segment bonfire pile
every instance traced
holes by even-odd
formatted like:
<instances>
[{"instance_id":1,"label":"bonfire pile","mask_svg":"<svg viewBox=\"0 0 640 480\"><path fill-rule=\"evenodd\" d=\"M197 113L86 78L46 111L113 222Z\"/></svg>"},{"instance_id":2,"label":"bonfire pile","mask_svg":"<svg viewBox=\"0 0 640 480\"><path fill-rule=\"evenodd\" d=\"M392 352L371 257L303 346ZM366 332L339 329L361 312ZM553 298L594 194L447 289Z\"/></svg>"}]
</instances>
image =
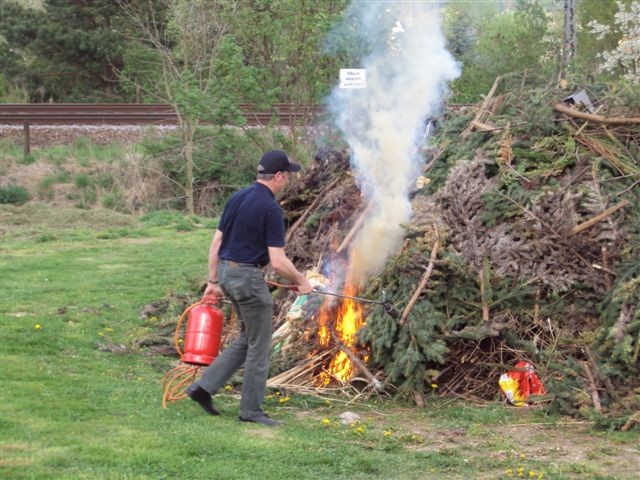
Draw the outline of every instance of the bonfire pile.
<instances>
[{"instance_id":1,"label":"bonfire pile","mask_svg":"<svg viewBox=\"0 0 640 480\"><path fill-rule=\"evenodd\" d=\"M335 334L324 345L320 339L319 309L324 299L311 300L306 316L292 323L286 319L294 295L278 293L279 309L271 385L306 392L345 387L360 395L375 391L400 392L420 405L432 394L488 399L498 397L497 379L520 359L532 362L551 393L545 401L567 412L593 410L600 414L630 412L640 408L634 395L640 387L638 357L640 346L640 187L640 118L634 117L628 98L611 96L599 103L598 92L590 92L593 103L586 105L568 97L567 91L548 89L514 93L510 81L498 79L483 104L471 112L449 111L437 120L438 133L424 149L425 169L412 194L414 215L401 250L359 295L370 298L387 297L401 314L395 318L379 307L363 306L363 325L349 351L353 366L351 380L331 372L331 360L345 352L345 346ZM321 151L301 183L294 185L284 198L291 222L287 250L298 266L321 271L326 259L345 258L348 242L358 230L365 205L349 169L346 151ZM339 308L334 308L334 329L340 328Z\"/></svg>"}]
</instances>

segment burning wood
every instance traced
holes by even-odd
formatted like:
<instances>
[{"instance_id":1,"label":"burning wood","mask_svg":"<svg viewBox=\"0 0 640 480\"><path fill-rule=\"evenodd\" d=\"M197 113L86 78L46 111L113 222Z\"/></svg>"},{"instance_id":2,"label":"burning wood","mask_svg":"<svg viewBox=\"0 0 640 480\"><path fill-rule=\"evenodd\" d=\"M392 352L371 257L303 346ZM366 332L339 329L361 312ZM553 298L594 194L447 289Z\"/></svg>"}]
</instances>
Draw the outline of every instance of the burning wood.
<instances>
[{"instance_id":1,"label":"burning wood","mask_svg":"<svg viewBox=\"0 0 640 480\"><path fill-rule=\"evenodd\" d=\"M308 313L306 317L311 317L312 322L308 329L316 330L309 336L317 339L317 349L303 361L292 368L268 380L268 386L306 392L328 388L333 384L347 384L357 372L361 373L376 391L382 391L383 385L368 369L363 361L354 350L356 343L358 330L365 324L364 310L359 301L355 284L349 284L344 289L343 294L336 294L339 298L327 298L317 311ZM299 297L294 304L297 313L290 317L288 321L300 321L305 315L301 315ZM281 327L278 331L278 338L288 334L292 334L298 329Z\"/></svg>"}]
</instances>

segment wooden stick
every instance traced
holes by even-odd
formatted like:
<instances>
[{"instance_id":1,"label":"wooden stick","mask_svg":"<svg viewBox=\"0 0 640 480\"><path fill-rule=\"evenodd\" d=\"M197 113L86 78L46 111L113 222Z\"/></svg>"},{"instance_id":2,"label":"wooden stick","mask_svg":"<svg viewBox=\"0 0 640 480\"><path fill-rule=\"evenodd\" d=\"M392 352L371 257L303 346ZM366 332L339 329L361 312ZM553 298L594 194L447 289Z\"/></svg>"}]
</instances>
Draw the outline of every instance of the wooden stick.
<instances>
[{"instance_id":1,"label":"wooden stick","mask_svg":"<svg viewBox=\"0 0 640 480\"><path fill-rule=\"evenodd\" d=\"M479 281L480 287L481 300L482 310L482 319L485 323L489 321L490 314L489 310L489 306L486 300L485 295L484 271L484 270L484 268L478 272Z\"/></svg>"},{"instance_id":2,"label":"wooden stick","mask_svg":"<svg viewBox=\"0 0 640 480\"><path fill-rule=\"evenodd\" d=\"M553 109L555 110L573 117L594 122L616 125L635 124L640 124L640 117L623 118L621 117L604 117L600 115L590 114L576 110L560 102L553 105Z\"/></svg>"},{"instance_id":3,"label":"wooden stick","mask_svg":"<svg viewBox=\"0 0 640 480\"><path fill-rule=\"evenodd\" d=\"M594 377L587 363L583 361L582 366L588 381L588 387L595 410L600 413L602 412L602 408L598 393L597 388Z\"/></svg>"},{"instance_id":4,"label":"wooden stick","mask_svg":"<svg viewBox=\"0 0 640 480\"><path fill-rule=\"evenodd\" d=\"M589 123L589 120L586 120L583 124L578 130L575 134L575 135L579 135ZM603 105L599 105L597 109L595 110L594 114L597 114L600 109L601 109Z\"/></svg>"},{"instance_id":5,"label":"wooden stick","mask_svg":"<svg viewBox=\"0 0 640 480\"><path fill-rule=\"evenodd\" d=\"M503 76L497 76L489 92L485 98L483 102L472 121L461 134L461 138L466 138L471 134L474 127L474 122L480 121L484 116L487 110L487 108L496 90L499 83Z\"/></svg>"},{"instance_id":6,"label":"wooden stick","mask_svg":"<svg viewBox=\"0 0 640 480\"><path fill-rule=\"evenodd\" d=\"M308 214L316 208L320 201L324 198L324 194L332 189L342 178L338 177L327 186L317 195L315 200L312 203L303 213L294 224L292 227L290 227L287 233L285 242L288 243L299 226L305 221Z\"/></svg>"},{"instance_id":7,"label":"wooden stick","mask_svg":"<svg viewBox=\"0 0 640 480\"><path fill-rule=\"evenodd\" d=\"M383 390L383 386L381 382L376 378L366 366L363 361L358 358L346 345L340 341L335 332L336 331L331 330L331 334L336 345L340 350L344 352L357 369L363 374L373 387L375 391L379 392Z\"/></svg>"},{"instance_id":8,"label":"wooden stick","mask_svg":"<svg viewBox=\"0 0 640 480\"><path fill-rule=\"evenodd\" d=\"M432 272L437 254L440 245L438 228L436 223L434 223L434 228L436 232L436 240L431 251L429 264L423 276L410 301L403 311L399 324L403 326L410 312L417 301L429 278Z\"/></svg>"},{"instance_id":9,"label":"wooden stick","mask_svg":"<svg viewBox=\"0 0 640 480\"><path fill-rule=\"evenodd\" d=\"M621 431L626 431L630 430L633 425L636 424L640 424L640 411L638 411L629 418L625 424L621 427Z\"/></svg>"},{"instance_id":10,"label":"wooden stick","mask_svg":"<svg viewBox=\"0 0 640 480\"><path fill-rule=\"evenodd\" d=\"M584 222L577 225L571 230L570 235L573 235L582 231L590 227L599 222L613 213L618 210L625 207L630 205L630 202L627 200L623 200L623 201L605 210L599 214L588 220Z\"/></svg>"},{"instance_id":11,"label":"wooden stick","mask_svg":"<svg viewBox=\"0 0 640 480\"><path fill-rule=\"evenodd\" d=\"M364 221L366 216L372 208L370 204L360 215L338 248L336 253L341 253L349 244L353 238L355 234L359 231Z\"/></svg>"}]
</instances>

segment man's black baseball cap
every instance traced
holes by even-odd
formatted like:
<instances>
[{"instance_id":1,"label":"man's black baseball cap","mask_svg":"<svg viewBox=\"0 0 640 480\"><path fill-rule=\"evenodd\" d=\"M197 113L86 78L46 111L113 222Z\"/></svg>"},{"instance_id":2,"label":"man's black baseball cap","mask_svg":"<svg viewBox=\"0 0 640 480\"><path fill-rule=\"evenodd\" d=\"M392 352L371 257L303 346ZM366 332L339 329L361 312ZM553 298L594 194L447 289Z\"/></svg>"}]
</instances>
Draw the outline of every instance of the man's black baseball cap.
<instances>
[{"instance_id":1,"label":"man's black baseball cap","mask_svg":"<svg viewBox=\"0 0 640 480\"><path fill-rule=\"evenodd\" d=\"M284 171L295 172L301 170L301 164L292 163L285 152L281 150L273 150L265 153L261 158L258 168L258 173L265 174L273 174Z\"/></svg>"}]
</instances>

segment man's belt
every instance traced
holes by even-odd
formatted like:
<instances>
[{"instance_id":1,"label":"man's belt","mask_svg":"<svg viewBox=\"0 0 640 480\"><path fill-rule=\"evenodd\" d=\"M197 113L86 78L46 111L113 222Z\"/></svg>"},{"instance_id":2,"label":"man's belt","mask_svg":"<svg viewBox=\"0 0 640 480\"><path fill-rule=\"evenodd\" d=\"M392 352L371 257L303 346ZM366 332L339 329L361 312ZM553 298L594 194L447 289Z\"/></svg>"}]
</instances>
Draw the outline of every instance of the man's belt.
<instances>
[{"instance_id":1,"label":"man's belt","mask_svg":"<svg viewBox=\"0 0 640 480\"><path fill-rule=\"evenodd\" d=\"M231 260L225 259L221 259L222 262L224 262L233 267L248 267L259 268L263 268L263 265L262 265L258 263L252 263L238 262Z\"/></svg>"}]
</instances>

